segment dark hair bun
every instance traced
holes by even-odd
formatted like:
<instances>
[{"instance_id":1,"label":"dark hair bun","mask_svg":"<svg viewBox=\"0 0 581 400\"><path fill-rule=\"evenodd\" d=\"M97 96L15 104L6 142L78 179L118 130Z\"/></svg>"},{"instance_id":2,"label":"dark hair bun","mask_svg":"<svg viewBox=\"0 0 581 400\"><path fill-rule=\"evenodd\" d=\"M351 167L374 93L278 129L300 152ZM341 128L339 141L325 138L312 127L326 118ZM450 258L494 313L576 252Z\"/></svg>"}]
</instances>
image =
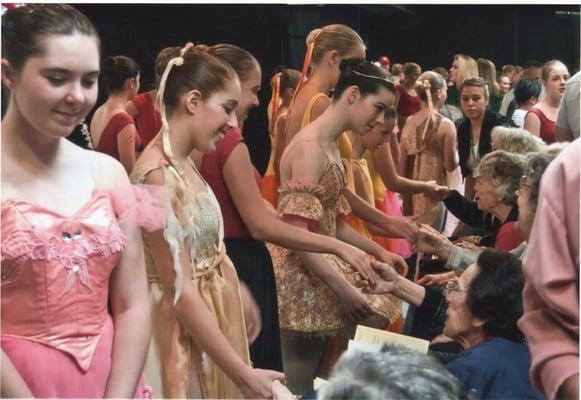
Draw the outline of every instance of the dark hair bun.
<instances>
[{"instance_id":1,"label":"dark hair bun","mask_svg":"<svg viewBox=\"0 0 581 400\"><path fill-rule=\"evenodd\" d=\"M341 72L344 73L349 73L354 69L361 64L365 62L365 58L344 58L346 59L342 59L339 67Z\"/></svg>"}]
</instances>

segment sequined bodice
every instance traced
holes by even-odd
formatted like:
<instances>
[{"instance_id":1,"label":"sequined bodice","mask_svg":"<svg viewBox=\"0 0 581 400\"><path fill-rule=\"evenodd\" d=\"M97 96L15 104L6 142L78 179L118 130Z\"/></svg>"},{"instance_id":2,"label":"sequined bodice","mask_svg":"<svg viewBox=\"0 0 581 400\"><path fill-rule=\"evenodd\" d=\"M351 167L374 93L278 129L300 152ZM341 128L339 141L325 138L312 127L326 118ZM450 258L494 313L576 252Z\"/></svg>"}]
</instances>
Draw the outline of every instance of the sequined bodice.
<instances>
[{"instance_id":1,"label":"sequined bodice","mask_svg":"<svg viewBox=\"0 0 581 400\"><path fill-rule=\"evenodd\" d=\"M72 216L68 217L23 200L11 199L2 202L1 304L2 318L2 335L24 338L43 343L71 354L83 369L88 368L107 316L109 278L125 246L126 240L117 221L110 195L103 192L95 192L90 200Z\"/></svg>"},{"instance_id":2,"label":"sequined bodice","mask_svg":"<svg viewBox=\"0 0 581 400\"><path fill-rule=\"evenodd\" d=\"M219 204L212 190L202 182L190 189L194 192L194 205L193 210L194 226L193 230L189 236L190 242L190 258L193 264L195 265L216 255L223 240L224 234L222 217Z\"/></svg>"}]
</instances>

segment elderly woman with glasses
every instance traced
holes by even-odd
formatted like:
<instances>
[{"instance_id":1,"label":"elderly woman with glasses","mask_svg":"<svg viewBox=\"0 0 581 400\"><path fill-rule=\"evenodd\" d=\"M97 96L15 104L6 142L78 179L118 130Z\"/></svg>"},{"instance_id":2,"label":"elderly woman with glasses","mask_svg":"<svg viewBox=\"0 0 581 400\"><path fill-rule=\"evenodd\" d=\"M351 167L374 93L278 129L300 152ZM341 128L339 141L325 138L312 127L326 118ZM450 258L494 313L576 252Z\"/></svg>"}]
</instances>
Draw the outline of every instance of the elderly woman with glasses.
<instances>
[{"instance_id":1,"label":"elderly woman with glasses","mask_svg":"<svg viewBox=\"0 0 581 400\"><path fill-rule=\"evenodd\" d=\"M540 182L542 176L549 163L555 158L564 147L564 144L553 144L544 148L539 152L530 153L526 156L527 164L525 171L518 183L518 189L515 193L518 211L516 220L512 226L523 238L524 242L510 250L513 254L522 259L525 253L530 232L535 215ZM440 284L452 278L456 273L460 273L470 265L475 262L478 255L485 248L472 246L465 243L454 244L443 235L427 226L422 226L417 238L416 250L437 255L446 262L445 267L455 272L442 274L426 275L417 282L421 284Z\"/></svg>"},{"instance_id":2,"label":"elderly woman with glasses","mask_svg":"<svg viewBox=\"0 0 581 400\"><path fill-rule=\"evenodd\" d=\"M448 369L461 383L465 392L474 398L536 399L542 397L532 387L528 373L531 363L530 354L522 334L516 325L523 312L521 294L523 287L523 278L520 260L512 254L489 249L480 254L476 263L467 268L461 276L448 282L443 290L421 286L395 274L390 267L381 263L375 264L381 279L375 287L366 289L378 293L389 293L398 296L414 305L419 306L418 310L446 316L444 334L460 344L463 350L454 357L445 362Z\"/></svg>"}]
</instances>

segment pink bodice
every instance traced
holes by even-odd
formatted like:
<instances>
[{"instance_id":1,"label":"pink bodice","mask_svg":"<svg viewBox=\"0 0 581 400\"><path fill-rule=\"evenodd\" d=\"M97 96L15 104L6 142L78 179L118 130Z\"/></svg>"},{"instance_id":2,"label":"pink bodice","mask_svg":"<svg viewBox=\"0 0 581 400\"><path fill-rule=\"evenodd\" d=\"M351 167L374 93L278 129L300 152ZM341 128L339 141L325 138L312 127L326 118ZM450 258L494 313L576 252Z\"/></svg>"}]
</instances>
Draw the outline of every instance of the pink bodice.
<instances>
[{"instance_id":1,"label":"pink bodice","mask_svg":"<svg viewBox=\"0 0 581 400\"><path fill-rule=\"evenodd\" d=\"M1 209L1 290L2 337L12 337L38 342L70 354L83 370L87 370L108 316L108 292L110 275L117 264L126 242L113 208L113 199L109 193L95 191L92 197L84 206L71 216L65 216L24 200L10 199L2 202Z\"/></svg>"}]
</instances>

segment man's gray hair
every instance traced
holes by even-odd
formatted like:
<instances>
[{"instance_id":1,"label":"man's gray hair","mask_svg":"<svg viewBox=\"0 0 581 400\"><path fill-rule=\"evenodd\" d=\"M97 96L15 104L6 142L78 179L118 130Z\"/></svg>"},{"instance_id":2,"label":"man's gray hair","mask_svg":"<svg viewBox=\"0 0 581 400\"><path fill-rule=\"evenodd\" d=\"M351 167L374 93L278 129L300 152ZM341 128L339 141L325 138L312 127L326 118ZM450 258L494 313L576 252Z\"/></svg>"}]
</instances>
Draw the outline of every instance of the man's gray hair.
<instances>
[{"instance_id":1,"label":"man's gray hair","mask_svg":"<svg viewBox=\"0 0 581 400\"><path fill-rule=\"evenodd\" d=\"M350 350L343 354L333 369L332 378L319 390L318 400L337 399L430 399L439 400L466 399L456 378L437 360L431 356L414 351L401 346L387 344L377 351L370 351Z\"/></svg>"}]
</instances>

